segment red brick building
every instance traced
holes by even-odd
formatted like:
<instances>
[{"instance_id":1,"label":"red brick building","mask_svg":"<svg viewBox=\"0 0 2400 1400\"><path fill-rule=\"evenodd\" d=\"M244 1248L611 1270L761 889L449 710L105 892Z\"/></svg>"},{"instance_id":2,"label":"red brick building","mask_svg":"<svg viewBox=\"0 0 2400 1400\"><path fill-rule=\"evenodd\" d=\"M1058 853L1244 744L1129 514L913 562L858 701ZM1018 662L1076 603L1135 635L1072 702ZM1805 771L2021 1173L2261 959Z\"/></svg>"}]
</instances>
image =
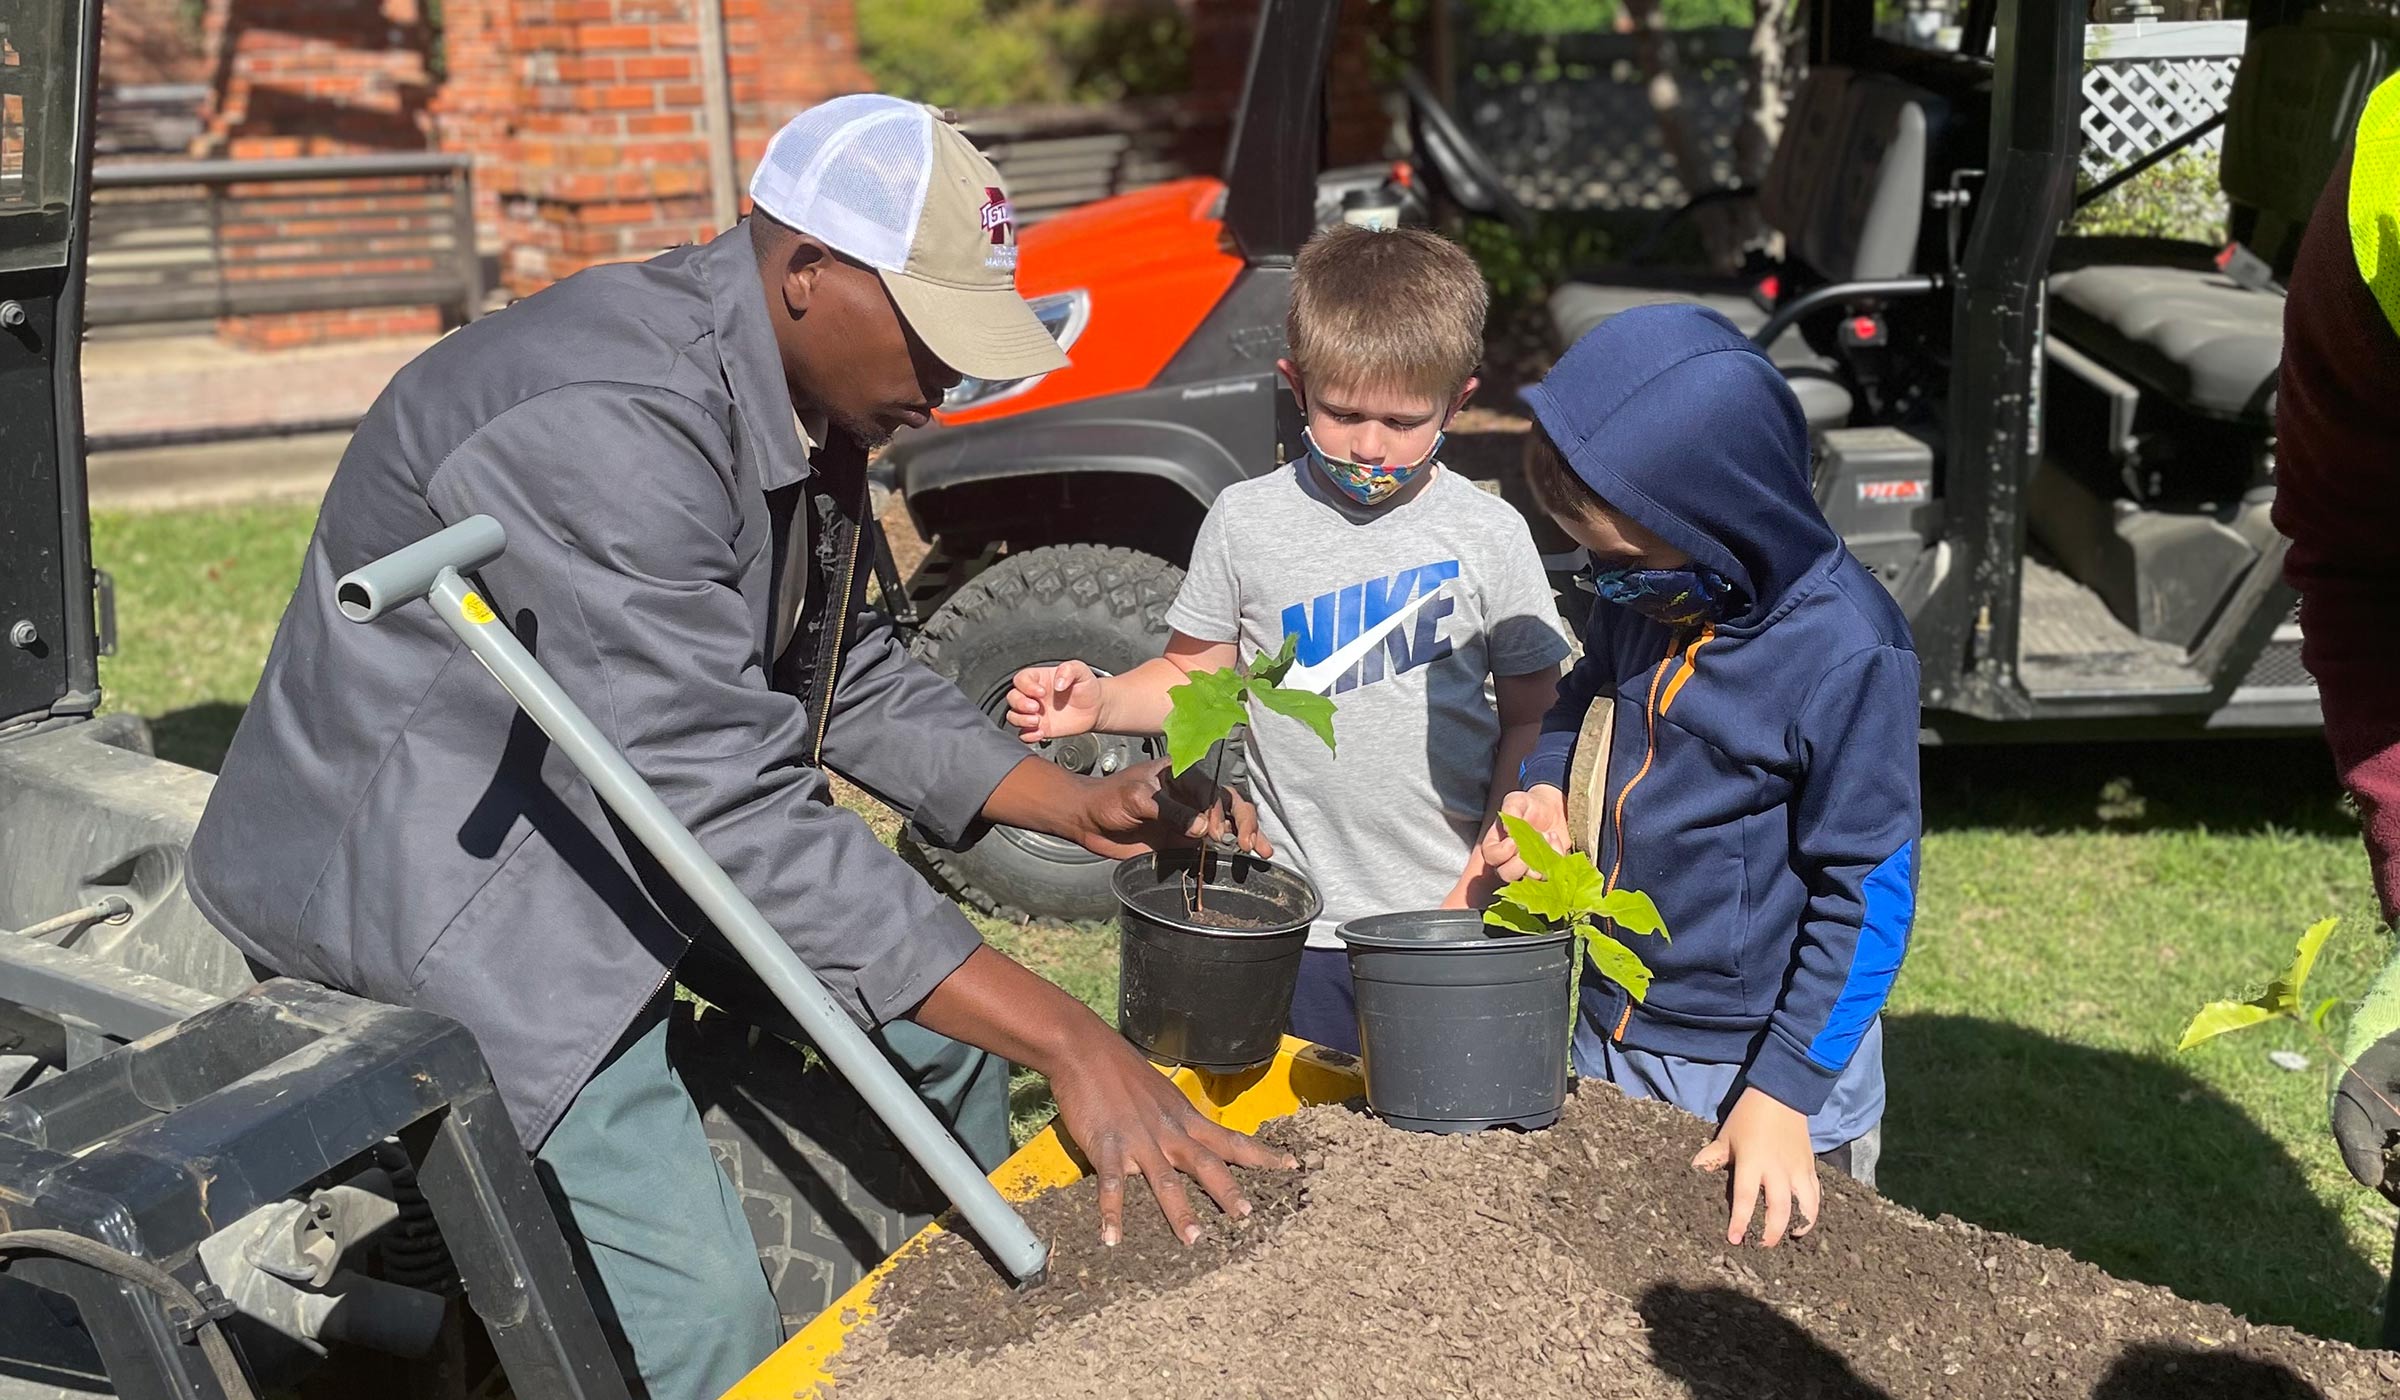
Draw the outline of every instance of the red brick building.
<instances>
[{"instance_id":1,"label":"red brick building","mask_svg":"<svg viewBox=\"0 0 2400 1400\"><path fill-rule=\"evenodd\" d=\"M717 231L769 136L792 112L832 96L873 86L858 60L853 0L441 0L438 36L419 0L204 0L197 66L212 90L199 155L283 157L442 149L473 157L479 242L509 294L524 295L589 265L640 258ZM1205 122L1221 121L1238 101L1259 0L1188 0L1194 36L1191 108ZM1386 120L1366 75L1365 40L1371 0L1343 0L1343 28L1328 98L1336 159L1372 159L1383 147ZM435 310L244 317L227 332L258 345L437 328ZM158 44L139 41L175 23L180 0L107 0L103 82L132 82ZM331 184L293 202L290 217L314 230L341 208L342 185ZM713 134L732 128L732 189L719 192L711 161Z\"/></svg>"}]
</instances>

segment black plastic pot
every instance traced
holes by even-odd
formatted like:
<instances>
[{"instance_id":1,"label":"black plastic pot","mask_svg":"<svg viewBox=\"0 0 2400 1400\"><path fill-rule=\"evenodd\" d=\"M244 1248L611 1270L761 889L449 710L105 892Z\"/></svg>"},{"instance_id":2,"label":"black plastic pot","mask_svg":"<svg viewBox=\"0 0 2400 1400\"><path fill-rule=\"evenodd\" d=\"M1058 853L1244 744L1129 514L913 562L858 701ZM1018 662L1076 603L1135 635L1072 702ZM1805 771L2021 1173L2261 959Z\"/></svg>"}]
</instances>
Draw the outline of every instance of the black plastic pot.
<instances>
[{"instance_id":1,"label":"black plastic pot","mask_svg":"<svg viewBox=\"0 0 2400 1400\"><path fill-rule=\"evenodd\" d=\"M1471 910L1394 913L1351 921L1337 931L1347 946L1353 978L1369 1105L1387 1123L1414 1131L1464 1133L1499 1126L1542 1128L1558 1119L1567 1087L1573 939L1568 933L1529 937L1489 927Z\"/></svg>"},{"instance_id":2,"label":"black plastic pot","mask_svg":"<svg viewBox=\"0 0 2400 1400\"><path fill-rule=\"evenodd\" d=\"M1211 855L1201 918L1189 910L1198 870L1197 852L1181 850L1129 858L1117 867L1112 884L1121 907L1119 1030L1154 1061L1225 1073L1243 1070L1272 1060L1286 1026L1307 932L1323 905L1312 883L1292 870L1246 856ZM1212 927L1208 914L1254 926Z\"/></svg>"}]
</instances>

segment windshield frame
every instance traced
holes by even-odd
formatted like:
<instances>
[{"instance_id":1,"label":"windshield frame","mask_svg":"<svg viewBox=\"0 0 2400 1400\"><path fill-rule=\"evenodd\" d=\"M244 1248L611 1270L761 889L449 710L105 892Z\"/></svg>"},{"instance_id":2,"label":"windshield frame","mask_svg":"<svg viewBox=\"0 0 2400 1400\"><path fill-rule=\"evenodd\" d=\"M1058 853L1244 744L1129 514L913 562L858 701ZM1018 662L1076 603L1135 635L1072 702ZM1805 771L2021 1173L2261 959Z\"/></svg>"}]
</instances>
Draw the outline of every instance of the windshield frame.
<instances>
[{"instance_id":1,"label":"windshield frame","mask_svg":"<svg viewBox=\"0 0 2400 1400\"><path fill-rule=\"evenodd\" d=\"M75 211L84 193L88 161L88 105L80 99L95 37L89 27L90 6L59 0L0 0L0 273L66 267L76 233Z\"/></svg>"}]
</instances>

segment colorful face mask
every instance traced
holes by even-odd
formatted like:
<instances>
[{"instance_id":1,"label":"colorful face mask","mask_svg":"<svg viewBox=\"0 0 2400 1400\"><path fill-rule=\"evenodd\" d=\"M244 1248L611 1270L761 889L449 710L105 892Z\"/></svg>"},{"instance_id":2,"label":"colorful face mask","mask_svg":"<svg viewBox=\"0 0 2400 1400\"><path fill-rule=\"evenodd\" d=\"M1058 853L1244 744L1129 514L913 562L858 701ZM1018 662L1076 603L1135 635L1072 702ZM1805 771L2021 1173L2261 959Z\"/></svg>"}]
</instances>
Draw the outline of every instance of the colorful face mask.
<instances>
[{"instance_id":1,"label":"colorful face mask","mask_svg":"<svg viewBox=\"0 0 2400 1400\"><path fill-rule=\"evenodd\" d=\"M1320 448L1304 427L1303 438L1310 458L1329 481L1354 501L1367 506L1380 504L1405 486L1435 460L1447 433L1439 433L1425 454L1413 463L1364 464L1333 456Z\"/></svg>"},{"instance_id":2,"label":"colorful face mask","mask_svg":"<svg viewBox=\"0 0 2400 1400\"><path fill-rule=\"evenodd\" d=\"M1600 599L1630 608L1647 617L1672 626L1683 627L1722 619L1737 589L1721 575L1698 565L1667 569L1624 568L1595 572L1591 577L1593 590Z\"/></svg>"}]
</instances>

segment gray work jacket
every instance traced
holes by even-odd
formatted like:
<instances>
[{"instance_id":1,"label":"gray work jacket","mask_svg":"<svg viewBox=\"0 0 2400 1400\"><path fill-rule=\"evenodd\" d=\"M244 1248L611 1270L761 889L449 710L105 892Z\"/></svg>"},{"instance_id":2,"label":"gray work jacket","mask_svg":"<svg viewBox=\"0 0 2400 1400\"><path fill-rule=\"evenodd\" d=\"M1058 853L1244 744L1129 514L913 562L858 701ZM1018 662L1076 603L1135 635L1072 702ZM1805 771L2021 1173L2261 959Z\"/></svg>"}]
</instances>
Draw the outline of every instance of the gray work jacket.
<instances>
[{"instance_id":1,"label":"gray work jacket","mask_svg":"<svg viewBox=\"0 0 2400 1400\"><path fill-rule=\"evenodd\" d=\"M954 687L908 656L855 577L825 645L774 664L781 530L817 530L806 478L864 480L861 449L838 431L813 466L802 450L746 228L704 245L582 274L448 336L399 373L366 417L333 477L294 595L193 843L190 885L201 910L249 956L284 973L458 1018L475 1034L523 1142L536 1147L706 923L619 830L574 769L423 604L360 626L337 613L332 585L344 572L479 512L505 525L507 552L480 576L481 593L862 1024L903 1016L964 960L979 939L966 919L829 795L828 770L848 776L947 845L971 836L984 801L1024 752Z\"/></svg>"}]
</instances>

